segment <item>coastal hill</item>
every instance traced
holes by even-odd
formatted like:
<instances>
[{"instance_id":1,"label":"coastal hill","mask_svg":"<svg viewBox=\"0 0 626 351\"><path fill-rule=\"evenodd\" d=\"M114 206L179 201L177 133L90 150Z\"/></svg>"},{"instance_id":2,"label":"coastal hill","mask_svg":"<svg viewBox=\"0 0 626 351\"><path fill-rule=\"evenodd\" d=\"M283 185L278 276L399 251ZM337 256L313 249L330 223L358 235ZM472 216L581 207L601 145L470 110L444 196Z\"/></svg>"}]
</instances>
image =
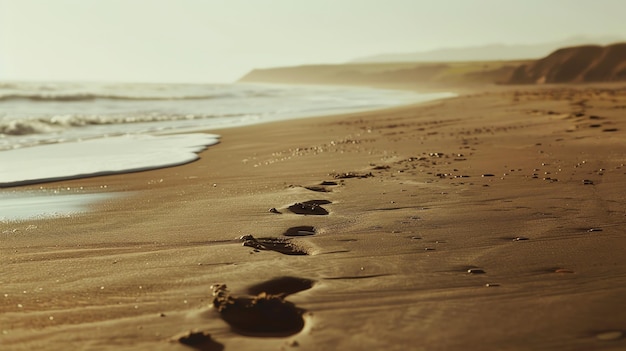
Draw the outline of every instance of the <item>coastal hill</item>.
<instances>
[{"instance_id":1,"label":"coastal hill","mask_svg":"<svg viewBox=\"0 0 626 351\"><path fill-rule=\"evenodd\" d=\"M598 82L626 81L626 43L619 43L614 45L602 46L590 45L564 48L557 50L546 57L527 64L520 65L512 74L507 83L512 84L571 83Z\"/></svg>"},{"instance_id":2,"label":"coastal hill","mask_svg":"<svg viewBox=\"0 0 626 351\"><path fill-rule=\"evenodd\" d=\"M505 83L520 65L532 63L527 61L454 62L422 63L351 63L345 64L311 65L258 69L252 70L238 81L243 82L255 82L293 84L321 84L344 85L367 85L383 87L387 86L392 87L424 85L455 85L473 83Z\"/></svg>"},{"instance_id":3,"label":"coastal hill","mask_svg":"<svg viewBox=\"0 0 626 351\"><path fill-rule=\"evenodd\" d=\"M558 41L534 44L493 44L478 46L443 48L434 50L402 53L387 53L359 58L352 61L356 63L389 62L425 62L476 61L511 60L528 59L537 59L543 57L560 48L587 45L605 45L626 40L624 37L610 36L597 37L581 36L574 36L564 40Z\"/></svg>"},{"instance_id":4,"label":"coastal hill","mask_svg":"<svg viewBox=\"0 0 626 351\"><path fill-rule=\"evenodd\" d=\"M385 63L356 63L321 65L312 65L259 69L253 70L238 81L245 82L254 82L298 84L366 85L384 87L405 87L442 86L476 84L528 84L601 82L626 81L626 43L619 43L606 46L588 45L558 49L544 58L534 60L446 62L407 62Z\"/></svg>"}]
</instances>

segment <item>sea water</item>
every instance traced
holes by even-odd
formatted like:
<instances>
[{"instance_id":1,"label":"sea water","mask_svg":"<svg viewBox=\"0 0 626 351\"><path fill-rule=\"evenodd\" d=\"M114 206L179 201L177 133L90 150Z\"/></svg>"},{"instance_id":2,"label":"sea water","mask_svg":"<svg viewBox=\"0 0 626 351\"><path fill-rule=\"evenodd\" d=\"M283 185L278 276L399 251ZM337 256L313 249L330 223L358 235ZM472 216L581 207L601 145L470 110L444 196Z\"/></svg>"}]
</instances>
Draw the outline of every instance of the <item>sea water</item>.
<instances>
[{"instance_id":1,"label":"sea water","mask_svg":"<svg viewBox=\"0 0 626 351\"><path fill-rule=\"evenodd\" d=\"M183 164L196 160L199 152L221 140L211 130L273 121L375 109L414 103L453 96L449 93L421 94L404 91L346 87L269 85L259 84L139 84L0 82L0 188L5 188L65 179L138 171ZM91 203L108 198L102 194L70 190L52 193L44 189L23 191L13 188L0 191L0 222L64 215L86 211Z\"/></svg>"},{"instance_id":2,"label":"sea water","mask_svg":"<svg viewBox=\"0 0 626 351\"><path fill-rule=\"evenodd\" d=\"M86 83L8 83L0 83L0 187L5 187L54 180L114 173L120 173L182 164L195 160L199 151L219 141L218 135L197 132L221 128L312 116L381 108L430 100L452 95L447 93L421 94L405 91L339 87L248 84L108 84Z\"/></svg>"}]
</instances>

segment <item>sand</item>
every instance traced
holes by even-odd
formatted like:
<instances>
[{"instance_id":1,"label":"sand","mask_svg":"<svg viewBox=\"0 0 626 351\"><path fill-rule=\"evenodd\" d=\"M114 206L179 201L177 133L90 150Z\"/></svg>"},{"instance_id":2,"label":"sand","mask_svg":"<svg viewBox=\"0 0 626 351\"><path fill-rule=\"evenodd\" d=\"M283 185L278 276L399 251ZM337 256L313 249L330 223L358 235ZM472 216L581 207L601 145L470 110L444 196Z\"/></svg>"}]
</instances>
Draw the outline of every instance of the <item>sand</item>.
<instances>
[{"instance_id":1,"label":"sand","mask_svg":"<svg viewBox=\"0 0 626 351\"><path fill-rule=\"evenodd\" d=\"M478 88L457 98L386 110L209 131L222 135L221 143L203 152L198 162L166 169L45 184L46 188L78 188L127 194L94 207L91 213L67 218L0 224L0 345L2 350L290 350L626 350L626 205L626 91L623 85Z\"/></svg>"}]
</instances>

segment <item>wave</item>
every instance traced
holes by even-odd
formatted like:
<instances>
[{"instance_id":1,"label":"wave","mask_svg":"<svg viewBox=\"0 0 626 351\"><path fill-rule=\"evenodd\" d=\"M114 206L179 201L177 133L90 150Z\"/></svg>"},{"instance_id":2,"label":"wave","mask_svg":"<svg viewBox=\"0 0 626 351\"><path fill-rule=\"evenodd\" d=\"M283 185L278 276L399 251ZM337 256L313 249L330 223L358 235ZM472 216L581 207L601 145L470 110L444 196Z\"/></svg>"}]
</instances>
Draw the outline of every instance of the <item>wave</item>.
<instances>
[{"instance_id":1,"label":"wave","mask_svg":"<svg viewBox=\"0 0 626 351\"><path fill-rule=\"evenodd\" d=\"M0 101L17 100L46 101L58 101L62 102L83 101L87 101L100 99L117 100L135 100L139 101L144 100L202 100L215 99L236 98L241 96L238 94L214 94L200 95L158 96L128 95L104 93L86 93L82 92L74 93L53 93L31 92L0 94Z\"/></svg>"},{"instance_id":2,"label":"wave","mask_svg":"<svg viewBox=\"0 0 626 351\"><path fill-rule=\"evenodd\" d=\"M169 85L131 84L109 85L87 84L28 84L0 83L0 102L5 101L17 100L64 102L101 100L133 100L137 101L146 100L204 100L257 97L276 97L285 93L285 89L267 88L261 89L251 85L231 85L227 86L219 85Z\"/></svg>"},{"instance_id":3,"label":"wave","mask_svg":"<svg viewBox=\"0 0 626 351\"><path fill-rule=\"evenodd\" d=\"M212 118L222 118L243 117L250 116L246 114L225 114L217 115L195 114L176 115L168 114L146 114L140 115L135 114L131 115L58 115L46 117L11 119L0 120L0 135L22 136L25 135L49 133L61 129L89 126L137 123L190 120L196 120Z\"/></svg>"}]
</instances>

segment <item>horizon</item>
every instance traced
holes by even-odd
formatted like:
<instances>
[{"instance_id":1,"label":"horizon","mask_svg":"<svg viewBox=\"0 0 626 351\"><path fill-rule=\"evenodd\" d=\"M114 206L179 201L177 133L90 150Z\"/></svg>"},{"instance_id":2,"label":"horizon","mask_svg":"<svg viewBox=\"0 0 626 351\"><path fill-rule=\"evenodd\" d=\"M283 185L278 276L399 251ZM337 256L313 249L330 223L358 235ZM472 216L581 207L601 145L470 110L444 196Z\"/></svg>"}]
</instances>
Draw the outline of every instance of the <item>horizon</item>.
<instances>
[{"instance_id":1,"label":"horizon","mask_svg":"<svg viewBox=\"0 0 626 351\"><path fill-rule=\"evenodd\" d=\"M262 0L255 1L235 0L222 4L214 0L185 0L174 3L164 0L117 0L85 2L78 0L0 0L0 81L60 81L168 83L231 83L254 69L315 64L340 64L363 57L397 53L427 52L435 50L496 45L529 45L555 43L582 36L593 40L603 37L623 37L626 26L620 15L626 12L626 3L618 0L601 0L592 4L581 0L526 1L522 3L504 4L496 0L464 1L449 1L444 4L427 1L391 0L383 4L375 0L322 0L314 1ZM585 23L584 28L575 24Z\"/></svg>"}]
</instances>

